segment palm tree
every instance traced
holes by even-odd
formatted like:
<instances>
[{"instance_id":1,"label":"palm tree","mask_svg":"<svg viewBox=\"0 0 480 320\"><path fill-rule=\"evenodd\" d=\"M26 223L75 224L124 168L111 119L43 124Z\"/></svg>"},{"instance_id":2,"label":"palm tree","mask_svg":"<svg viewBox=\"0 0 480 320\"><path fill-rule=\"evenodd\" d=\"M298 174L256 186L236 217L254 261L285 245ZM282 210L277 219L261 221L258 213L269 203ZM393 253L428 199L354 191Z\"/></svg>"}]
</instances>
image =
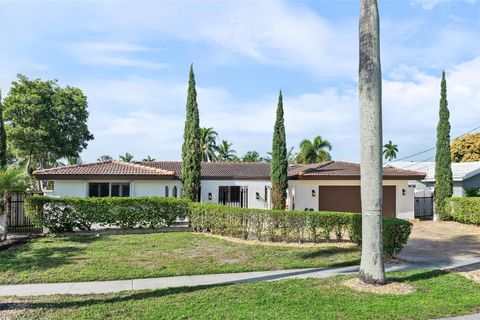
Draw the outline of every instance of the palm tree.
<instances>
[{"instance_id":1,"label":"palm tree","mask_svg":"<svg viewBox=\"0 0 480 320\"><path fill-rule=\"evenodd\" d=\"M127 152L123 155L120 155L119 157L120 161L125 162L132 162L132 161L134 157L133 155Z\"/></svg>"},{"instance_id":2,"label":"palm tree","mask_svg":"<svg viewBox=\"0 0 480 320\"><path fill-rule=\"evenodd\" d=\"M207 162L207 161L212 162L217 160L216 155L217 148L216 141L218 136L217 132L211 128L200 128L200 146L202 153L202 161Z\"/></svg>"},{"instance_id":3,"label":"palm tree","mask_svg":"<svg viewBox=\"0 0 480 320\"><path fill-rule=\"evenodd\" d=\"M360 123L361 176L362 237L362 250L359 277L363 283L376 284L384 284L386 280L384 265L382 228L382 181L383 177L382 148L382 105L380 47L379 22L377 0L361 0L359 28L359 89Z\"/></svg>"},{"instance_id":4,"label":"palm tree","mask_svg":"<svg viewBox=\"0 0 480 320\"><path fill-rule=\"evenodd\" d=\"M3 204L1 205L0 224L0 241L5 240L7 235L8 229L8 224L11 212L11 198L13 193L26 191L31 185L30 179L25 169L23 168L12 166L10 166L5 169L0 169L0 192L3 196Z\"/></svg>"},{"instance_id":5,"label":"palm tree","mask_svg":"<svg viewBox=\"0 0 480 320\"><path fill-rule=\"evenodd\" d=\"M151 157L150 155L147 155L147 157L142 159L143 162L152 162L156 161L156 159Z\"/></svg>"},{"instance_id":6,"label":"palm tree","mask_svg":"<svg viewBox=\"0 0 480 320\"><path fill-rule=\"evenodd\" d=\"M114 159L109 155L103 155L101 156L96 160L99 162L106 161L110 161Z\"/></svg>"},{"instance_id":7,"label":"palm tree","mask_svg":"<svg viewBox=\"0 0 480 320\"><path fill-rule=\"evenodd\" d=\"M386 160L391 161L397 158L398 146L397 144L393 144L391 140L388 143L383 146L384 147L383 154L384 155Z\"/></svg>"},{"instance_id":8,"label":"palm tree","mask_svg":"<svg viewBox=\"0 0 480 320\"><path fill-rule=\"evenodd\" d=\"M226 140L222 140L220 145L218 146L217 153L217 157L218 161L223 161L221 162L229 161L233 161L238 158L236 156L236 151L233 149L231 149L232 145L232 143L230 143Z\"/></svg>"},{"instance_id":9,"label":"palm tree","mask_svg":"<svg viewBox=\"0 0 480 320\"><path fill-rule=\"evenodd\" d=\"M296 163L297 152L296 154L294 151L294 147L292 147L288 150L287 155L287 157L288 163ZM267 152L267 157L263 158L264 161L268 163L272 162L271 161L271 152Z\"/></svg>"},{"instance_id":10,"label":"palm tree","mask_svg":"<svg viewBox=\"0 0 480 320\"><path fill-rule=\"evenodd\" d=\"M264 160L257 151L249 151L242 157L242 161L245 162L263 162Z\"/></svg>"},{"instance_id":11,"label":"palm tree","mask_svg":"<svg viewBox=\"0 0 480 320\"><path fill-rule=\"evenodd\" d=\"M329 152L332 150L332 146L330 142L324 139L320 136L318 136L313 139L313 142L308 139L304 139L300 144L300 151L296 158L296 162L299 163L307 164L320 162L327 161L331 160L331 156Z\"/></svg>"}]
</instances>

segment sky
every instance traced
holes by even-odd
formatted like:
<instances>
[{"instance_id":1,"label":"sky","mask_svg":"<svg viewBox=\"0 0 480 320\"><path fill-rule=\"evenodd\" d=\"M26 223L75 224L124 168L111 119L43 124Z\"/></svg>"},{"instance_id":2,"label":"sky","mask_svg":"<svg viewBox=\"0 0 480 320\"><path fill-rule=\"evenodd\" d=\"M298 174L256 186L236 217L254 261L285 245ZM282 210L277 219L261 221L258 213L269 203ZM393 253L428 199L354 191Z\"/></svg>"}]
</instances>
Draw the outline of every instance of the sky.
<instances>
[{"instance_id":1,"label":"sky","mask_svg":"<svg viewBox=\"0 0 480 320\"><path fill-rule=\"evenodd\" d=\"M300 140L320 135L332 143L333 160L359 162L358 49L358 27L359 1L334 0L328 1L197 1L153 2L127 1L115 2L33 1L29 2L15 1L0 2L0 89L6 94L19 72L31 78L58 79L60 86L72 85L81 88L88 98L89 128L95 137L81 155L84 162L94 161L104 153L115 157L129 151L138 161L149 155L158 160L180 160L189 66L193 62L196 78L201 127L214 127L221 139L230 141L239 156L253 149L264 155L271 149L272 134L279 89L283 91L287 144L297 151ZM475 0L379 0L383 89L383 138L398 144L400 158L435 146L441 71L446 71L453 138L480 126L480 2ZM434 150L408 160L433 160Z\"/></svg>"}]
</instances>

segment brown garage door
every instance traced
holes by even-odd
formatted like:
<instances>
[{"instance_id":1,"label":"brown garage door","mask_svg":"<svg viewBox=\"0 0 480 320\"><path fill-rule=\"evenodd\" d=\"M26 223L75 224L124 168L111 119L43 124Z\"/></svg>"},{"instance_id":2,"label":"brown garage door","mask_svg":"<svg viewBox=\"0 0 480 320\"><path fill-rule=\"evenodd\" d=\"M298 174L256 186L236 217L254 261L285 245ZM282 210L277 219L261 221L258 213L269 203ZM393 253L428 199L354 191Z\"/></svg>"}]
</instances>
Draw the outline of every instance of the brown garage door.
<instances>
[{"instance_id":1,"label":"brown garage door","mask_svg":"<svg viewBox=\"0 0 480 320\"><path fill-rule=\"evenodd\" d=\"M360 186L319 186L319 210L324 211L351 212L361 213L361 205ZM396 207L396 186L383 186L383 215L388 216L395 217Z\"/></svg>"}]
</instances>

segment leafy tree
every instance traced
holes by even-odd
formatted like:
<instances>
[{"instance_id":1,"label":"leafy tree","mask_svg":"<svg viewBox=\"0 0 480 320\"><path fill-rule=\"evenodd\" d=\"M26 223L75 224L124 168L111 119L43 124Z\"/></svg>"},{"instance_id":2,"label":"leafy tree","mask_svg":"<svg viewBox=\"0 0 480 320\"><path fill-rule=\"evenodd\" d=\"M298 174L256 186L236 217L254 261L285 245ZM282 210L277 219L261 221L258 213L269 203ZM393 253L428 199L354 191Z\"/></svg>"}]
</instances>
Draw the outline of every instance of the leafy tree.
<instances>
[{"instance_id":1,"label":"leafy tree","mask_svg":"<svg viewBox=\"0 0 480 320\"><path fill-rule=\"evenodd\" d=\"M147 157L142 159L143 162L152 162L156 161L156 159L151 157L150 155L147 155Z\"/></svg>"},{"instance_id":2,"label":"leafy tree","mask_svg":"<svg viewBox=\"0 0 480 320\"><path fill-rule=\"evenodd\" d=\"M451 145L451 160L454 162L469 162L480 161L480 132L475 134L469 134L454 140Z\"/></svg>"},{"instance_id":3,"label":"leafy tree","mask_svg":"<svg viewBox=\"0 0 480 320\"><path fill-rule=\"evenodd\" d=\"M386 144L384 146L383 154L386 160L391 161L397 158L398 146L397 144L393 144L393 143L391 140Z\"/></svg>"},{"instance_id":4,"label":"leafy tree","mask_svg":"<svg viewBox=\"0 0 480 320\"><path fill-rule=\"evenodd\" d=\"M435 213L441 217L444 212L444 205L445 199L452 196L453 192L453 180L451 166L450 135L450 129L449 114L447 96L447 85L445 77L445 72L442 72L441 91L439 114L439 120L437 128L437 141L436 145L435 170Z\"/></svg>"},{"instance_id":5,"label":"leafy tree","mask_svg":"<svg viewBox=\"0 0 480 320\"><path fill-rule=\"evenodd\" d=\"M202 154L200 147L201 144L200 139L199 114L197 100L197 95L195 85L195 78L193 70L193 65L190 66L189 81L186 108L186 118L184 130L184 141L182 147L182 176L184 191L184 197L192 201L199 201L200 179L201 175L200 174Z\"/></svg>"},{"instance_id":6,"label":"leafy tree","mask_svg":"<svg viewBox=\"0 0 480 320\"><path fill-rule=\"evenodd\" d=\"M6 168L7 164L8 157L7 154L7 141L6 132L3 119L3 110L2 99L1 90L0 92L0 168Z\"/></svg>"},{"instance_id":7,"label":"leafy tree","mask_svg":"<svg viewBox=\"0 0 480 320\"><path fill-rule=\"evenodd\" d=\"M114 158L109 155L104 155L100 156L97 160L98 162L109 161L114 160L112 159Z\"/></svg>"},{"instance_id":8,"label":"leafy tree","mask_svg":"<svg viewBox=\"0 0 480 320\"><path fill-rule=\"evenodd\" d=\"M88 141L92 140L93 136L89 131L87 125L88 115L87 106L87 98L80 89L69 86L63 88L59 87L56 80L43 81L39 79L29 80L26 76L18 75L17 81L13 81L10 91L3 104L4 108L4 119L7 123L6 131L15 156L26 158L28 173L33 167L44 168L60 159L70 157L77 157L81 151L87 147Z\"/></svg>"},{"instance_id":9,"label":"leafy tree","mask_svg":"<svg viewBox=\"0 0 480 320\"><path fill-rule=\"evenodd\" d=\"M67 164L69 165L73 165L82 164L83 162L81 158L81 157L77 156L79 157L67 157Z\"/></svg>"},{"instance_id":10,"label":"leafy tree","mask_svg":"<svg viewBox=\"0 0 480 320\"><path fill-rule=\"evenodd\" d=\"M217 157L218 161L224 162L229 161L237 161L239 157L236 157L236 152L235 150L230 147L232 147L232 143L231 143L226 140L222 140L217 150Z\"/></svg>"},{"instance_id":11,"label":"leafy tree","mask_svg":"<svg viewBox=\"0 0 480 320\"><path fill-rule=\"evenodd\" d=\"M286 202L288 185L288 164L286 142L286 137L284 121L283 99L281 90L279 94L276 116L276 120L274 126L272 144L271 174L272 192L272 208L275 210L284 210Z\"/></svg>"},{"instance_id":12,"label":"leafy tree","mask_svg":"<svg viewBox=\"0 0 480 320\"><path fill-rule=\"evenodd\" d=\"M202 161L209 162L216 161L216 153L217 149L216 140L218 136L217 132L211 128L200 128L200 146L202 153Z\"/></svg>"},{"instance_id":13,"label":"leafy tree","mask_svg":"<svg viewBox=\"0 0 480 320\"><path fill-rule=\"evenodd\" d=\"M19 192L23 192L27 190L27 188L31 186L31 182L24 168L17 167L13 166L8 167L0 169L0 192L3 196L3 204L1 205L0 226L0 241L5 240L7 235L8 223L11 212L11 201L12 193Z\"/></svg>"},{"instance_id":14,"label":"leafy tree","mask_svg":"<svg viewBox=\"0 0 480 320\"><path fill-rule=\"evenodd\" d=\"M123 155L121 155L119 156L119 160L123 162L132 162L134 157L133 155L127 152Z\"/></svg>"},{"instance_id":15,"label":"leafy tree","mask_svg":"<svg viewBox=\"0 0 480 320\"><path fill-rule=\"evenodd\" d=\"M296 162L306 164L316 163L331 160L331 154L328 152L332 150L332 146L330 142L324 139L320 135L314 138L313 142L305 138L300 144L300 150L296 158Z\"/></svg>"},{"instance_id":16,"label":"leafy tree","mask_svg":"<svg viewBox=\"0 0 480 320\"><path fill-rule=\"evenodd\" d=\"M384 265L382 229L382 190L383 170L382 147L382 104L379 19L377 0L361 0L359 28L359 89L360 123L361 176L362 238L362 251L359 278L363 283L378 284L386 284Z\"/></svg>"},{"instance_id":17,"label":"leafy tree","mask_svg":"<svg viewBox=\"0 0 480 320\"><path fill-rule=\"evenodd\" d=\"M249 151L242 157L242 161L245 162L263 162L264 160L257 151Z\"/></svg>"}]
</instances>

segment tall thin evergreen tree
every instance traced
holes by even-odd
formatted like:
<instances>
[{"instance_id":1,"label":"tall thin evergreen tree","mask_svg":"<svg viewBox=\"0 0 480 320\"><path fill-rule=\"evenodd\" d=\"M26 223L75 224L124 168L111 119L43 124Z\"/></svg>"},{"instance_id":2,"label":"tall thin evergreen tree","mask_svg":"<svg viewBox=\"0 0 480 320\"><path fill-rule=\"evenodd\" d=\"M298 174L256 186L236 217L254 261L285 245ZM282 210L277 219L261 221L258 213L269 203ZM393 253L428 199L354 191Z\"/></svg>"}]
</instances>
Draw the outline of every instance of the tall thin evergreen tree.
<instances>
[{"instance_id":1,"label":"tall thin evergreen tree","mask_svg":"<svg viewBox=\"0 0 480 320\"><path fill-rule=\"evenodd\" d=\"M451 166L450 141L450 129L449 114L447 96L447 85L445 77L445 72L442 72L441 91L439 114L439 120L437 128L436 156L435 175L435 213L441 217L444 213L444 205L445 199L452 196L453 192L453 182Z\"/></svg>"},{"instance_id":2,"label":"tall thin evergreen tree","mask_svg":"<svg viewBox=\"0 0 480 320\"><path fill-rule=\"evenodd\" d=\"M199 114L198 107L196 99L197 95L195 87L195 77L192 64L190 68L189 79L186 108L186 118L184 130L184 141L182 147L182 178L184 190L184 197L192 201L199 201L201 159L202 156L200 146L200 137Z\"/></svg>"},{"instance_id":3,"label":"tall thin evergreen tree","mask_svg":"<svg viewBox=\"0 0 480 320\"><path fill-rule=\"evenodd\" d=\"M287 174L288 164L286 142L286 138L284 122L284 116L282 91L279 92L278 104L276 114L276 119L274 127L272 147L271 170L272 194L272 208L276 210L284 210L287 196L288 180Z\"/></svg>"},{"instance_id":4,"label":"tall thin evergreen tree","mask_svg":"<svg viewBox=\"0 0 480 320\"><path fill-rule=\"evenodd\" d=\"M7 140L3 117L3 109L1 91L0 92L0 168L6 168L7 164Z\"/></svg>"}]
</instances>

